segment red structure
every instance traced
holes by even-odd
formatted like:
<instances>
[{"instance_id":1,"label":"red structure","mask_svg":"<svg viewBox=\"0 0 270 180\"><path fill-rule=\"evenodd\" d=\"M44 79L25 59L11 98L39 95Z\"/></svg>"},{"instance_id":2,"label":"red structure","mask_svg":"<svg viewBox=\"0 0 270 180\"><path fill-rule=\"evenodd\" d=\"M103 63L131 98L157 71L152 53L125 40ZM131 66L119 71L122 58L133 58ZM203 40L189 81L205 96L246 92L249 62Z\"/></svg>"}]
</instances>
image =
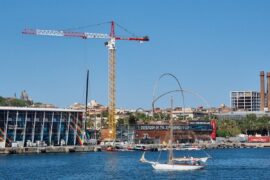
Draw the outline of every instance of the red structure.
<instances>
[{"instance_id":1,"label":"red structure","mask_svg":"<svg viewBox=\"0 0 270 180\"><path fill-rule=\"evenodd\" d=\"M211 124L212 128L211 138L212 140L216 140L216 136L217 126L216 120L211 120Z\"/></svg>"},{"instance_id":2,"label":"red structure","mask_svg":"<svg viewBox=\"0 0 270 180\"><path fill-rule=\"evenodd\" d=\"M258 136L249 136L248 138L248 142L253 143L265 143L270 142L270 137L268 136L260 136L262 137Z\"/></svg>"}]
</instances>

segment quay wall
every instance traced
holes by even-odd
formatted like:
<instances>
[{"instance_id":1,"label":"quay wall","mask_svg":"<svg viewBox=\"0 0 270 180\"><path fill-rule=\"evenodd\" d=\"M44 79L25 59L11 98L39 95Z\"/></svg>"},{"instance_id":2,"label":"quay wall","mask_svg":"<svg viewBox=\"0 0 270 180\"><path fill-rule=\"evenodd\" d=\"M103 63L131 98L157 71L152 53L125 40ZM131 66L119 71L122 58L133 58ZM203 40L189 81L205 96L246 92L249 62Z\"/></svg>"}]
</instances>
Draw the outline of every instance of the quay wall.
<instances>
[{"instance_id":1,"label":"quay wall","mask_svg":"<svg viewBox=\"0 0 270 180\"><path fill-rule=\"evenodd\" d=\"M14 148L10 147L4 148L0 148L0 154L32 154L49 153L63 153L82 152L93 152L98 150L100 148L97 146L60 146L58 147L20 147Z\"/></svg>"}]
</instances>

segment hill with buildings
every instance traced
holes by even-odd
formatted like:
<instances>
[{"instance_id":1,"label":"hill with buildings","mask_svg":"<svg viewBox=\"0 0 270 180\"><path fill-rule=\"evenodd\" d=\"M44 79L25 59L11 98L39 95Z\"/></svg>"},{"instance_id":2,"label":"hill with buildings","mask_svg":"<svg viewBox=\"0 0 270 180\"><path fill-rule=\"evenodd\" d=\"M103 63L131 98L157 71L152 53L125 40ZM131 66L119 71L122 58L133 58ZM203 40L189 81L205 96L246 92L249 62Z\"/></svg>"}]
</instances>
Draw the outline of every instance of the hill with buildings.
<instances>
[{"instance_id":1,"label":"hill with buildings","mask_svg":"<svg viewBox=\"0 0 270 180\"><path fill-rule=\"evenodd\" d=\"M51 104L47 104L39 102L35 102L29 97L27 92L24 89L21 93L21 94L20 98L14 97L4 97L0 96L0 106L6 106L23 107L30 107L47 108L55 108L55 106Z\"/></svg>"},{"instance_id":2,"label":"hill with buildings","mask_svg":"<svg viewBox=\"0 0 270 180\"><path fill-rule=\"evenodd\" d=\"M25 100L14 98L5 98L0 96L0 106L9 106L24 107L28 107L32 105L33 103L33 102Z\"/></svg>"}]
</instances>

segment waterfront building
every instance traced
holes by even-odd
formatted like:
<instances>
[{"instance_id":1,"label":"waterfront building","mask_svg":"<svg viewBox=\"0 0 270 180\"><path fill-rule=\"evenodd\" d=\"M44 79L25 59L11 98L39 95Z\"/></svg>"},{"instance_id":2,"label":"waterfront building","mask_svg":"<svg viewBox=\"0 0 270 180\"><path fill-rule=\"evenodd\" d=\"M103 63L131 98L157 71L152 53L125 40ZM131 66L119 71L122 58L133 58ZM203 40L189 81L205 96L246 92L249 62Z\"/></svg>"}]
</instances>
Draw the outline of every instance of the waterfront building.
<instances>
[{"instance_id":1,"label":"waterfront building","mask_svg":"<svg viewBox=\"0 0 270 180\"><path fill-rule=\"evenodd\" d=\"M185 143L189 142L192 143L198 141L208 141L215 140L216 136L216 128L217 128L215 119L211 121L204 120L201 120L197 121L193 121L181 122L175 123L173 127L174 129L174 138L173 143ZM157 144L166 143L166 145L169 141L169 126L168 122L164 122L162 123L144 124L136 125L134 135L135 133L135 135L134 139L135 143L143 143L150 144L159 143Z\"/></svg>"},{"instance_id":2,"label":"waterfront building","mask_svg":"<svg viewBox=\"0 0 270 180\"><path fill-rule=\"evenodd\" d=\"M260 111L260 93L255 91L231 91L230 95L231 105L232 110L237 111Z\"/></svg>"},{"instance_id":3,"label":"waterfront building","mask_svg":"<svg viewBox=\"0 0 270 180\"><path fill-rule=\"evenodd\" d=\"M54 108L37 108L15 107L0 107L0 147L16 147L45 146L51 146L70 145L68 146L83 145L84 125L83 110L77 110Z\"/></svg>"}]
</instances>

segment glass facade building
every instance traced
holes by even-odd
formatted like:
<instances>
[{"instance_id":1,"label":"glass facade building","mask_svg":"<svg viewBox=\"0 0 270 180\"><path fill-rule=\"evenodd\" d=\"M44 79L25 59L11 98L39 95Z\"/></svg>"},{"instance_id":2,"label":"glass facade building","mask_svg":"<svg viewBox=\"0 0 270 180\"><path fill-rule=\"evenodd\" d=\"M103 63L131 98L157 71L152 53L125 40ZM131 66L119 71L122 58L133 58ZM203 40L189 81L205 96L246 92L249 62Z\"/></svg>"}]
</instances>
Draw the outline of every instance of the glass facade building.
<instances>
[{"instance_id":1,"label":"glass facade building","mask_svg":"<svg viewBox=\"0 0 270 180\"><path fill-rule=\"evenodd\" d=\"M73 146L78 145L82 145L83 141L84 129L84 124L83 111L78 110L51 108L32 108L10 107L0 107L0 141L1 147L12 147L14 143L24 147L31 146L52 146L68 145Z\"/></svg>"}]
</instances>

